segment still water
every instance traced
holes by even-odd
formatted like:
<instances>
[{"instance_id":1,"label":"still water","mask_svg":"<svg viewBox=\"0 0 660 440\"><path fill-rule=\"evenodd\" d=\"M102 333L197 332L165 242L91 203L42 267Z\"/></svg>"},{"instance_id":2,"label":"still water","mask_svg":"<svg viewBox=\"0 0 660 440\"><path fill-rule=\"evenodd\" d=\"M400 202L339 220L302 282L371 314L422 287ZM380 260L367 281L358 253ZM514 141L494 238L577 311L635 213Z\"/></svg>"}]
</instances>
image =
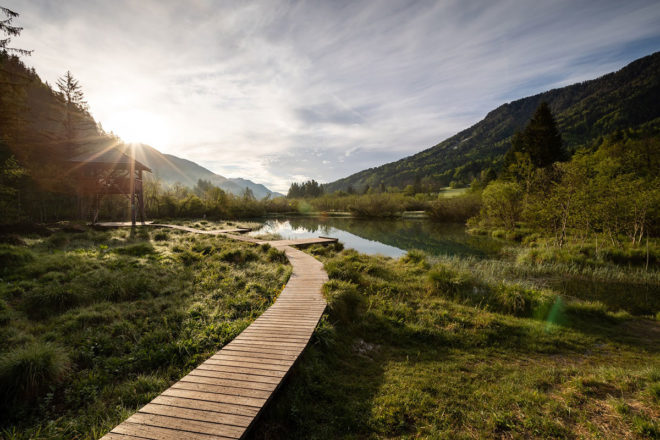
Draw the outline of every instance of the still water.
<instances>
[{"instance_id":1,"label":"still water","mask_svg":"<svg viewBox=\"0 0 660 440\"><path fill-rule=\"evenodd\" d=\"M367 254L378 254L398 258L411 249L419 249L433 255L502 259L500 251L504 246L511 246L512 243L483 236L475 236L467 234L465 226L461 224L436 223L423 219L375 220L348 218L299 218L259 220L262 226L249 234L254 236L264 234L277 234L286 239L305 238L325 236L338 238L345 246ZM638 285L582 278L568 274L554 275L548 272L547 276L537 275L535 281L542 286L550 288L570 297L603 302L611 311L626 310L633 314L655 314L660 308L660 296L655 285Z\"/></svg>"},{"instance_id":2,"label":"still water","mask_svg":"<svg viewBox=\"0 0 660 440\"><path fill-rule=\"evenodd\" d=\"M505 243L483 236L473 236L466 233L464 224L441 224L422 219L376 220L331 217L325 218L304 218L274 219L265 220L262 227L253 231L250 235L277 234L284 239L306 238L324 236L336 238L347 247L366 254L378 254L398 258L411 249L419 249L433 255L447 255L487 257L496 255Z\"/></svg>"}]
</instances>

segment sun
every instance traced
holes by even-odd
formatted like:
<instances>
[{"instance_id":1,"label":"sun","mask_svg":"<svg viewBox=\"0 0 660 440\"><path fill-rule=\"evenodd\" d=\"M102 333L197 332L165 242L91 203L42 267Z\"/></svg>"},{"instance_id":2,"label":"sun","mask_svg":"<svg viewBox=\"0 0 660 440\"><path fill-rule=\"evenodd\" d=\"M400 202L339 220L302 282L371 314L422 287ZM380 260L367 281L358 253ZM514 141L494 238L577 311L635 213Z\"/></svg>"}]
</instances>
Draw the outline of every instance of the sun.
<instances>
[{"instance_id":1,"label":"sun","mask_svg":"<svg viewBox=\"0 0 660 440\"><path fill-rule=\"evenodd\" d=\"M162 148L168 141L167 126L163 120L153 113L136 109L132 110L117 112L103 122L104 129L112 132L128 143L142 143L147 144L156 148Z\"/></svg>"}]
</instances>

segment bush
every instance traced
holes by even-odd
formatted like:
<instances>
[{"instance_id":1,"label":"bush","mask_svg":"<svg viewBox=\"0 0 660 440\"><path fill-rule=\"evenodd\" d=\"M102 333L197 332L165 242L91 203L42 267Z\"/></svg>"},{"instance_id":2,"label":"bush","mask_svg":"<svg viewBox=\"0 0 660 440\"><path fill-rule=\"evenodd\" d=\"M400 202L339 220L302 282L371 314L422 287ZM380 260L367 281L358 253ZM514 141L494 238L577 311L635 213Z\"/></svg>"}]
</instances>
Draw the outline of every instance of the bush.
<instances>
[{"instance_id":1,"label":"bush","mask_svg":"<svg viewBox=\"0 0 660 440\"><path fill-rule=\"evenodd\" d=\"M431 203L427 211L429 217L433 220L443 222L465 222L470 218L476 216L479 212L481 208L481 196L478 194L469 194L458 197L441 198Z\"/></svg>"},{"instance_id":2,"label":"bush","mask_svg":"<svg viewBox=\"0 0 660 440\"><path fill-rule=\"evenodd\" d=\"M65 352L57 346L49 343L32 343L23 347L12 350L0 358L0 393L3 397L3 403L9 407L21 403L29 403L63 380L69 372L70 366L69 359Z\"/></svg>"},{"instance_id":3,"label":"bush","mask_svg":"<svg viewBox=\"0 0 660 440\"><path fill-rule=\"evenodd\" d=\"M503 226L509 230L513 230L520 216L522 208L522 196L523 192L521 187L518 183L494 181L490 183L482 193L483 201L482 215L487 219L490 224L497 226Z\"/></svg>"}]
</instances>

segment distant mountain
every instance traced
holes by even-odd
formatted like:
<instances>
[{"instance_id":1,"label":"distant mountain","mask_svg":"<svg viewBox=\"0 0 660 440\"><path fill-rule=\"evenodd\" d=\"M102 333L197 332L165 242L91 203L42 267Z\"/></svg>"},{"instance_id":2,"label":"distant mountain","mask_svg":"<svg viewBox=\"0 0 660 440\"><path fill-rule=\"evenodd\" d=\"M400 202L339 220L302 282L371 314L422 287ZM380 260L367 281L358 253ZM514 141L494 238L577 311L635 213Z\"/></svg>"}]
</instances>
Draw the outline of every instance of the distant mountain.
<instances>
[{"instance_id":1,"label":"distant mountain","mask_svg":"<svg viewBox=\"0 0 660 440\"><path fill-rule=\"evenodd\" d=\"M151 168L154 176L158 178L163 182L170 185L178 182L186 186L193 187L200 178L208 181L228 192L237 195L242 195L246 187L250 189L256 198L261 199L269 196L274 197L282 195L272 191L262 184L258 184L246 179L238 178L228 178L218 175L194 162L168 154L164 154L149 145L140 144L135 147L135 158Z\"/></svg>"},{"instance_id":2,"label":"distant mountain","mask_svg":"<svg viewBox=\"0 0 660 440\"><path fill-rule=\"evenodd\" d=\"M386 185L402 186L413 183L418 179L439 186L446 186L452 181L467 184L484 169L497 164L510 145L510 140L515 131L524 128L539 104L544 101L548 102L557 120L566 148L570 150L589 143L601 136L623 129L640 127L645 124L660 128L660 51L633 62L617 72L608 74L596 79L549 91L505 104L492 111L481 121L469 128L422 152L385 165L365 170L325 185L326 191L346 190L350 186L356 189Z\"/></svg>"},{"instance_id":3,"label":"distant mountain","mask_svg":"<svg viewBox=\"0 0 660 440\"><path fill-rule=\"evenodd\" d=\"M115 147L129 154L128 147L116 136L104 132L85 107L77 108L71 114L75 138L68 140L64 129L67 109L62 97L39 78L34 69L28 68L19 58L0 51L0 163L13 154L23 166L27 166L33 179L38 180L48 164L65 162L76 154L102 151ZM191 161L163 153L150 146L141 144L135 150L136 158L151 168L156 176L169 185L179 182L192 188L200 178L207 180L233 194L240 195L249 187L256 198L282 195L271 191L263 185L242 178L225 178ZM47 181L39 181L39 186L47 185Z\"/></svg>"}]
</instances>

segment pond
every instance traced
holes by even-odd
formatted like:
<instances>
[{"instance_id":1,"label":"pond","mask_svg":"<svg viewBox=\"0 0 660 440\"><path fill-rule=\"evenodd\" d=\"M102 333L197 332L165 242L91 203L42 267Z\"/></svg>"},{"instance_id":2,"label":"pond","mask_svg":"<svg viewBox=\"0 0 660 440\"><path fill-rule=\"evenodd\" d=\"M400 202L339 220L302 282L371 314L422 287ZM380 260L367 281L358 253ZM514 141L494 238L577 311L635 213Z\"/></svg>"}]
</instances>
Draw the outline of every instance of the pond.
<instances>
[{"instance_id":1,"label":"pond","mask_svg":"<svg viewBox=\"0 0 660 440\"><path fill-rule=\"evenodd\" d=\"M378 254L398 258L411 249L419 249L433 255L443 255L470 256L482 258L497 255L505 242L482 236L474 236L467 233L464 225L458 224L435 223L424 219L363 219L336 217L315 218L299 217L295 218L265 220L262 227L251 232L253 236L265 234L277 234L284 239L306 238L322 236L337 238L346 247L368 254Z\"/></svg>"},{"instance_id":2,"label":"pond","mask_svg":"<svg viewBox=\"0 0 660 440\"><path fill-rule=\"evenodd\" d=\"M338 238L346 248L352 248L360 252L373 255L378 254L398 258L411 249L420 249L431 255L441 255L503 260L508 258L500 253L502 247L516 245L510 242L494 239L487 236L476 236L468 234L463 224L436 223L425 219L362 219L342 217L294 217L283 219L261 219L262 226L249 233L253 236L265 234L276 234L285 239L306 238L324 236ZM655 314L660 308L660 296L655 285L633 284L582 278L565 273L549 274L536 278L539 283L569 297L600 301L613 311L624 309L633 314Z\"/></svg>"}]
</instances>

